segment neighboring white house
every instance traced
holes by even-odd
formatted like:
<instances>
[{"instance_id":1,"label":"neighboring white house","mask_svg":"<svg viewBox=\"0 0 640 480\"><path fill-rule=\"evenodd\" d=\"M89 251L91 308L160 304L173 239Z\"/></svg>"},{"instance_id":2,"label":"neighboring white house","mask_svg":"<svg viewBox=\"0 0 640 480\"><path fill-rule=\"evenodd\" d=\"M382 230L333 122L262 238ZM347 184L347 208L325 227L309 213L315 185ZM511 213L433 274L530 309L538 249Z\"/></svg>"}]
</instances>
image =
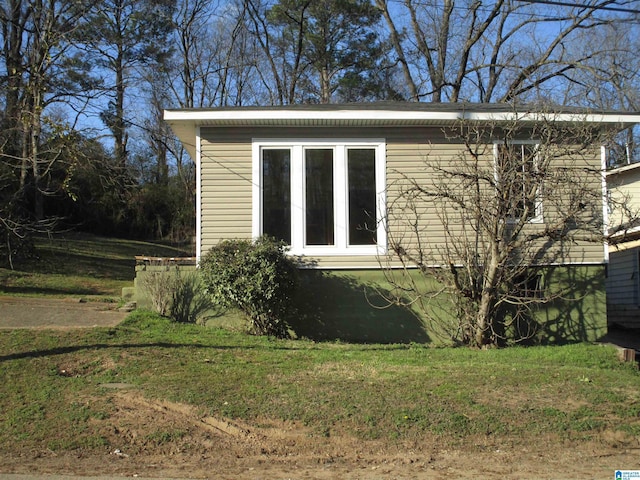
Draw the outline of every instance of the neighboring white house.
<instances>
[{"instance_id":1,"label":"neighboring white house","mask_svg":"<svg viewBox=\"0 0 640 480\"><path fill-rule=\"evenodd\" d=\"M640 214L640 163L633 163L607 171L606 175L609 203L609 260L606 284L607 296L607 307L609 324L640 328Z\"/></svg>"}]
</instances>

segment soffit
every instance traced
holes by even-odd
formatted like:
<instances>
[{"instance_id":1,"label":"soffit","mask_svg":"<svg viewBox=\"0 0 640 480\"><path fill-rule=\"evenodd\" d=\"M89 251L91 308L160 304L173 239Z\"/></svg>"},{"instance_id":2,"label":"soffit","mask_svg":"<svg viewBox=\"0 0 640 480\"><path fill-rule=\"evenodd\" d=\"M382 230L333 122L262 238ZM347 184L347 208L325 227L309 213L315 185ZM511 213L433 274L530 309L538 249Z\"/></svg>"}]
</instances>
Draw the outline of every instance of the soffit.
<instances>
[{"instance_id":1,"label":"soffit","mask_svg":"<svg viewBox=\"0 0 640 480\"><path fill-rule=\"evenodd\" d=\"M370 127L443 127L455 125L462 120L474 122L508 122L517 121L523 124L550 121L554 123L587 123L597 125L609 125L621 128L640 122L640 114L623 112L595 112L577 108L563 107L551 112L503 104L440 104L401 102L381 102L368 104L320 105L302 105L259 107L233 107L165 110L165 120L195 159L196 127L278 127L282 128L315 127L365 128Z\"/></svg>"}]
</instances>

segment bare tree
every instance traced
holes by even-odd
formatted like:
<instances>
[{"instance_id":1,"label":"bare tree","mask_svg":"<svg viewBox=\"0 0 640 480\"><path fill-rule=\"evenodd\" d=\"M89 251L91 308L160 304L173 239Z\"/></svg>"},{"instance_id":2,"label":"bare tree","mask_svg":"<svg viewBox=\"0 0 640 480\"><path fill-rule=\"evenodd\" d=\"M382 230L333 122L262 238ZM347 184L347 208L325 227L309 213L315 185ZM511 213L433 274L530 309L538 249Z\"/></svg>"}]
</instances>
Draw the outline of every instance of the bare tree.
<instances>
[{"instance_id":1,"label":"bare tree","mask_svg":"<svg viewBox=\"0 0 640 480\"><path fill-rule=\"evenodd\" d=\"M89 7L85 2L61 0L13 0L0 5L0 20L2 27L2 64L7 70L3 78L4 96L3 129L1 134L0 157L0 231L3 237L1 252L12 267L13 255L28 245L31 232L50 230L56 221L45 212L45 197L59 194L64 188L64 172L69 160L65 134L66 122L52 111L52 105L58 102L68 103L69 97L75 95L90 82L91 76L86 74L86 66L73 55L73 32L81 25Z\"/></svg>"},{"instance_id":2,"label":"bare tree","mask_svg":"<svg viewBox=\"0 0 640 480\"><path fill-rule=\"evenodd\" d=\"M599 39L602 53L581 64L570 75L571 80L564 92L563 103L568 104L582 103L591 108L602 110L640 111L640 59L637 53L640 48L640 39L637 32L640 21L627 23L631 28L620 28L614 25L608 25L602 28L603 35ZM637 127L623 130L610 145L609 168L640 160L640 132ZM578 48L585 49L592 41L587 32L582 32Z\"/></svg>"},{"instance_id":3,"label":"bare tree","mask_svg":"<svg viewBox=\"0 0 640 480\"><path fill-rule=\"evenodd\" d=\"M469 0L446 0L442 3L431 0L403 0L394 10L390 10L388 0L374 0L387 24L397 60L401 67L413 101L455 102L463 101L500 102L541 96L540 91L557 88L558 83L568 82L568 74L584 63L604 52L601 43L592 39L600 34L600 27L628 22L631 16L611 12L608 7L622 7L614 0L589 0L571 7L564 1L545 5L544 14L535 3L504 0L494 0L488 3ZM578 48L579 33L589 31L590 41Z\"/></svg>"},{"instance_id":4,"label":"bare tree","mask_svg":"<svg viewBox=\"0 0 640 480\"><path fill-rule=\"evenodd\" d=\"M389 301L419 309L430 324L431 330L450 340L472 346L494 345L529 338L537 333L535 309L556 299L574 300L576 293L545 283L541 267L561 263L581 261L589 254L601 255L604 237L602 211L603 202L600 145L610 133L577 121L570 125L555 122L551 113L524 127L520 120L481 125L466 121L446 132L447 141L460 147L459 153L449 158L427 155L424 160L424 171L418 176L405 176L390 188L389 197L393 200L389 208L391 262L398 262L404 269L385 268L389 282L395 287Z\"/></svg>"},{"instance_id":5,"label":"bare tree","mask_svg":"<svg viewBox=\"0 0 640 480\"><path fill-rule=\"evenodd\" d=\"M173 36L176 40L171 62L167 62L164 81L175 103L184 108L207 106L239 105L247 100L244 95L247 72L255 68L255 58L248 37L245 21L245 7L239 2L227 2L207 0L184 0L179 2L173 18Z\"/></svg>"},{"instance_id":6,"label":"bare tree","mask_svg":"<svg viewBox=\"0 0 640 480\"><path fill-rule=\"evenodd\" d=\"M270 75L263 76L265 85L275 84L275 88L270 88L271 93L270 104L291 104L296 102L297 86L304 74L305 66L302 59L303 55L307 11L311 4L309 0L299 3L297 11L288 13L292 27L286 31L282 31L280 37L273 33L268 16L268 12L272 5L269 1L259 0L245 0L246 9L248 14L249 24L254 32L257 43L265 54L265 59Z\"/></svg>"}]
</instances>

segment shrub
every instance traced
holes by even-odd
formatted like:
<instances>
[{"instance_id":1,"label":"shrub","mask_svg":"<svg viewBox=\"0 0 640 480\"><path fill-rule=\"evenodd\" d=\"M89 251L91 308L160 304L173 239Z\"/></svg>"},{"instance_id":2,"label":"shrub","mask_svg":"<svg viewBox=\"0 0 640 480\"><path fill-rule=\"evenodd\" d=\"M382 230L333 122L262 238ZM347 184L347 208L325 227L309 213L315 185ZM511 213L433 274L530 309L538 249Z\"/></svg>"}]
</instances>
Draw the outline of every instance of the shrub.
<instances>
[{"instance_id":1,"label":"shrub","mask_svg":"<svg viewBox=\"0 0 640 480\"><path fill-rule=\"evenodd\" d=\"M251 327L252 333L260 335L272 335L282 339L288 336L287 316L290 312L297 283L297 269L293 260L286 255L286 245L269 237L261 237L253 242L249 240L224 240L204 255L200 263L203 279L214 302L224 307L237 308L248 317Z\"/></svg>"},{"instance_id":2,"label":"shrub","mask_svg":"<svg viewBox=\"0 0 640 480\"><path fill-rule=\"evenodd\" d=\"M163 270L149 272L144 278L143 286L150 294L153 309L162 316L166 316L179 323L196 323L203 318L205 313L212 309L213 305L198 276L195 272L182 272L176 267L172 268L167 266Z\"/></svg>"},{"instance_id":3,"label":"shrub","mask_svg":"<svg viewBox=\"0 0 640 480\"><path fill-rule=\"evenodd\" d=\"M142 284L143 288L149 293L153 310L163 316L167 316L169 311L172 296L172 292L175 281L175 274L169 271L168 266L162 270L156 270L148 273L143 277Z\"/></svg>"}]
</instances>

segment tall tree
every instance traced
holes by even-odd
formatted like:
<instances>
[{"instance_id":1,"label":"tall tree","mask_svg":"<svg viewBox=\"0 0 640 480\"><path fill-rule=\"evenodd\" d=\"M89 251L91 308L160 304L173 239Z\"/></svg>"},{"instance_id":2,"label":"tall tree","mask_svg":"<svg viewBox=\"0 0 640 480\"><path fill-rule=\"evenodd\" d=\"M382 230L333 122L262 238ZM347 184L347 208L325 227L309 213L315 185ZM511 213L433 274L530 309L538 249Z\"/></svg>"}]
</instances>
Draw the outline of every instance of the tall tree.
<instances>
[{"instance_id":1,"label":"tall tree","mask_svg":"<svg viewBox=\"0 0 640 480\"><path fill-rule=\"evenodd\" d=\"M219 0L180 0L173 19L173 35L175 46L171 61L167 66L165 82L176 105L186 108L220 105L239 105L247 101L250 97L245 90L249 71L255 68L255 52L249 39L245 23L243 5Z\"/></svg>"},{"instance_id":2,"label":"tall tree","mask_svg":"<svg viewBox=\"0 0 640 480\"><path fill-rule=\"evenodd\" d=\"M582 63L573 71L568 74L569 82L562 91L564 95L561 101L566 104L583 104L588 107L600 110L611 110L640 111L640 58L637 53L640 48L640 17L634 22L627 22L628 28L620 28L616 25L603 26L598 42L601 46L602 53ZM640 130L636 127L627 129L619 134L612 144L608 159L611 166L640 160ZM592 40L589 36L589 32L583 32L576 48L588 49Z\"/></svg>"},{"instance_id":3,"label":"tall tree","mask_svg":"<svg viewBox=\"0 0 640 480\"><path fill-rule=\"evenodd\" d=\"M23 77L25 69L23 47L27 23L30 21L30 12L25 1L21 0L11 0L0 5L0 14L2 23L3 57L6 74L3 83L5 101L4 105L3 128L6 140L4 147L4 152L17 157L20 152L18 139L20 119L20 108L19 104L23 86Z\"/></svg>"},{"instance_id":4,"label":"tall tree","mask_svg":"<svg viewBox=\"0 0 640 480\"><path fill-rule=\"evenodd\" d=\"M0 20L2 27L2 64L7 72L2 78L4 105L0 149L1 180L0 213L0 231L3 237L2 254L10 261L21 245L28 244L29 234L36 230L50 229L54 222L47 215L44 198L58 194L64 188L64 182L57 173L68 168L66 137L60 133L65 127L65 119L55 114L51 106L61 102L68 105L71 97L79 97L91 82L86 66L74 55L72 33L81 25L90 6L84 2L72 0L11 0L0 4Z\"/></svg>"},{"instance_id":5,"label":"tall tree","mask_svg":"<svg viewBox=\"0 0 640 480\"><path fill-rule=\"evenodd\" d=\"M43 195L47 193L47 188L43 179L51 164L59 158L57 154L42 151L41 135L44 121L51 123L51 117L47 117L45 112L48 106L74 95L87 85L86 65L73 57L71 38L89 8L81 2L69 0L13 0L8 4L4 4L0 12L2 23L4 64L7 70L4 120L6 139L4 152L8 159L19 160L19 185L22 192L28 187L32 194L33 212L37 219L43 219Z\"/></svg>"},{"instance_id":6,"label":"tall tree","mask_svg":"<svg viewBox=\"0 0 640 480\"><path fill-rule=\"evenodd\" d=\"M115 155L122 166L126 165L128 153L128 124L126 99L128 90L135 85L143 68L152 70L164 61L171 48L167 38L171 30L171 16L175 0L107 0L99 3L82 34L83 41L96 66L101 71L110 73L112 77L106 86L111 95L107 108L102 111L101 118L113 135Z\"/></svg>"},{"instance_id":7,"label":"tall tree","mask_svg":"<svg viewBox=\"0 0 640 480\"><path fill-rule=\"evenodd\" d=\"M256 38L264 53L274 85L273 103L286 104L301 102L327 103L348 97L353 98L356 85L360 90L360 98L388 96L380 71L391 67L384 64L384 44L380 37L380 13L368 0L281 0L274 4L257 0L245 0Z\"/></svg>"}]
</instances>

